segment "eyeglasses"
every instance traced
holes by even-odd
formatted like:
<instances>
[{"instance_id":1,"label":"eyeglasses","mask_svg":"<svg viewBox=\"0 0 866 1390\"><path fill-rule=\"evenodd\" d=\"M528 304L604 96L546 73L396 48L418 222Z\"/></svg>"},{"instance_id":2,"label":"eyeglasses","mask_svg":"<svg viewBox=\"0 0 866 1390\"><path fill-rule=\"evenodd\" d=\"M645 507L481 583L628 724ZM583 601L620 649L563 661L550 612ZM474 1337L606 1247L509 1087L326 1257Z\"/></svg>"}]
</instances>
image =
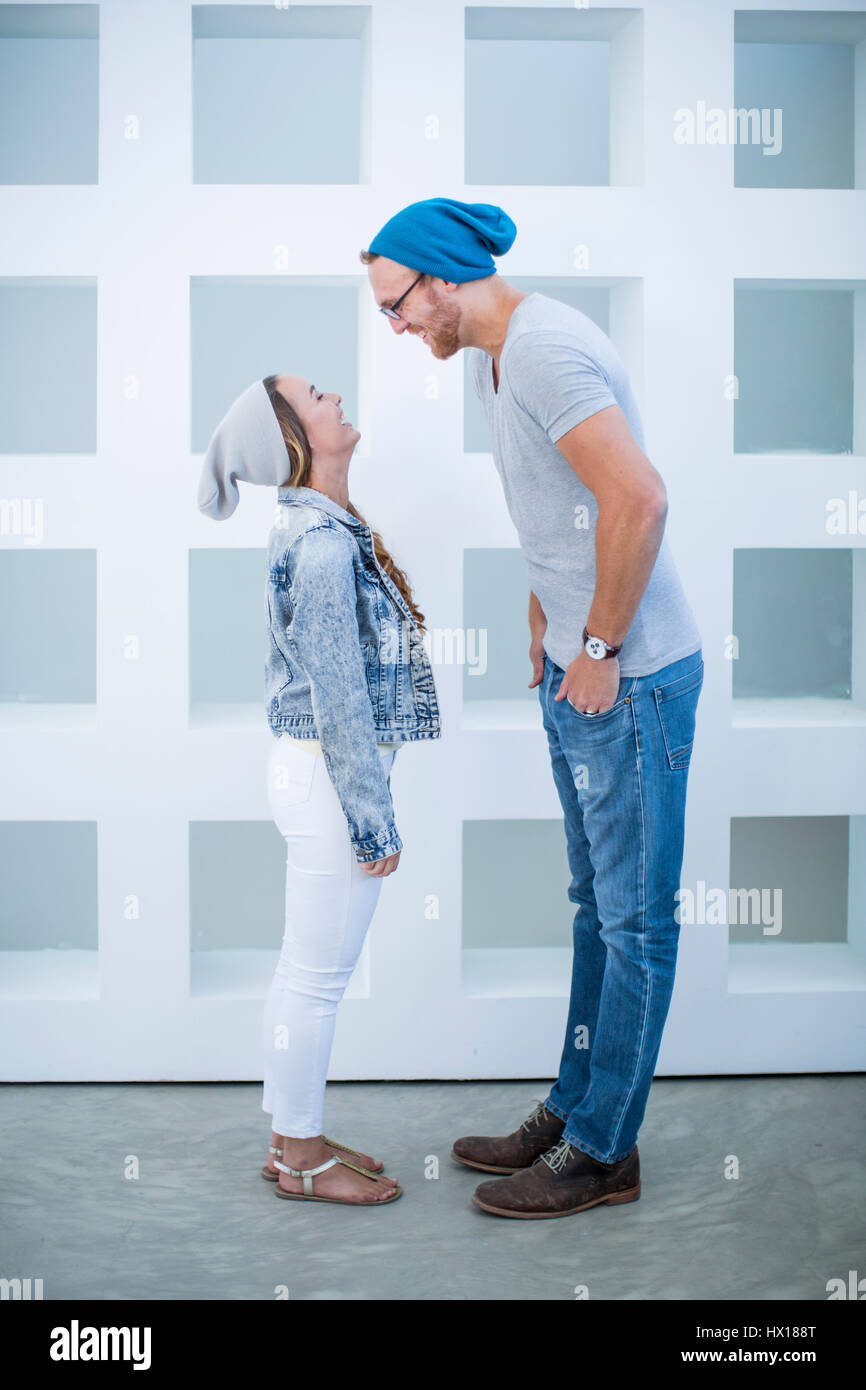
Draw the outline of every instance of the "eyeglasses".
<instances>
[{"instance_id":1,"label":"eyeglasses","mask_svg":"<svg viewBox=\"0 0 866 1390\"><path fill-rule=\"evenodd\" d=\"M421 272L408 288L393 305L385 307L381 306L379 311L391 318L399 319L403 316L396 312L399 307L408 295L425 273Z\"/></svg>"}]
</instances>

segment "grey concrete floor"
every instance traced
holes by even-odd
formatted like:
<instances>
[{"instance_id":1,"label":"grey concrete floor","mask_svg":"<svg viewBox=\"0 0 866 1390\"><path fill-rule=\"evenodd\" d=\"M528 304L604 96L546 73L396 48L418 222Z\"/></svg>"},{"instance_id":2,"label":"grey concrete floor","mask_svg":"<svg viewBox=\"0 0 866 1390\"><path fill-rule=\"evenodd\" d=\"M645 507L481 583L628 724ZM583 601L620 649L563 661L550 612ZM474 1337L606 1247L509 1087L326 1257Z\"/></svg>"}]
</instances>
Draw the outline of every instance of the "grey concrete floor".
<instances>
[{"instance_id":1,"label":"grey concrete floor","mask_svg":"<svg viewBox=\"0 0 866 1390\"><path fill-rule=\"evenodd\" d=\"M827 1280L866 1270L866 1205L863 1201L866 1079L860 1075L656 1080L639 1139L643 1183L640 1201L617 1207L600 1206L559 1220L514 1221L483 1213L469 1201L483 1177L449 1159L453 1138L466 1133L507 1134L548 1091L547 1081L329 1083L325 1114L325 1133L382 1158L405 1194L389 1207L360 1209L280 1201L259 1174L270 1136L259 1084L6 1084L0 1091L0 1277L42 1279L44 1299L273 1300L284 1285L291 1300L573 1300L584 1285L591 1300L826 1300ZM739 1177L725 1178L729 1155L738 1161ZM124 1176L133 1155L140 1175Z\"/></svg>"}]
</instances>

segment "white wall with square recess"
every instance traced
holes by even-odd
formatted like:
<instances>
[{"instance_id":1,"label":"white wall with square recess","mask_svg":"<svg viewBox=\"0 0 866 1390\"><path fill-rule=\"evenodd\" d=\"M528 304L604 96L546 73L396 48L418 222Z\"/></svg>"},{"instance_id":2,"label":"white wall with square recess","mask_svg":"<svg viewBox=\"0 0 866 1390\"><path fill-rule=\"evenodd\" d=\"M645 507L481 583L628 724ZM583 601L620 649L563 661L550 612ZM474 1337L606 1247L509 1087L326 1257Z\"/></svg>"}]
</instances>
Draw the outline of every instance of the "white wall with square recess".
<instances>
[{"instance_id":1,"label":"white wall with square recess","mask_svg":"<svg viewBox=\"0 0 866 1390\"><path fill-rule=\"evenodd\" d=\"M866 939L866 7L650 0L638 7L372 0L368 5L187 4L187 0L105 0L100 4L0 4L0 257L0 987L4 1079L258 1079L261 1007L283 928L283 846L265 799L263 563L274 498L250 488L231 521L214 524L195 510L201 456L214 423L246 384L272 371L296 371L339 391L363 435L351 465L351 497L407 570L430 628L444 737L400 752L391 779L404 856L383 890L363 955L339 1014L332 1077L550 1077L558 1065L567 1006L571 909L562 821L527 661L526 570L461 358L440 364L416 342L398 340L374 309L358 252L400 205L433 195L499 203L516 219L519 237L499 268L513 283L576 303L609 333L626 363L642 412L648 452L669 488L668 538L704 637L705 680L690 774L679 967L660 1074L862 1069Z\"/></svg>"}]
</instances>

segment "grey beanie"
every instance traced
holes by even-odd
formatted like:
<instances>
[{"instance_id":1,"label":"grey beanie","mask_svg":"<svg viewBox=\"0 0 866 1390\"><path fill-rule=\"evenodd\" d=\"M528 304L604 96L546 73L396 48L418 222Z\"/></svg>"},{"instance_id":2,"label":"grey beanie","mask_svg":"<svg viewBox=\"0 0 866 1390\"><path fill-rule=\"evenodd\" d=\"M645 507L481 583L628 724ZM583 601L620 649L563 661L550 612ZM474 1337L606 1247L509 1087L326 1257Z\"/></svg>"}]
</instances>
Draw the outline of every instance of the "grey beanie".
<instances>
[{"instance_id":1,"label":"grey beanie","mask_svg":"<svg viewBox=\"0 0 866 1390\"><path fill-rule=\"evenodd\" d=\"M205 453L198 491L198 509L214 519L225 519L233 513L239 501L237 479L254 484L277 486L287 483L290 472L289 454L271 400L262 380L257 380L236 399L214 431Z\"/></svg>"}]
</instances>

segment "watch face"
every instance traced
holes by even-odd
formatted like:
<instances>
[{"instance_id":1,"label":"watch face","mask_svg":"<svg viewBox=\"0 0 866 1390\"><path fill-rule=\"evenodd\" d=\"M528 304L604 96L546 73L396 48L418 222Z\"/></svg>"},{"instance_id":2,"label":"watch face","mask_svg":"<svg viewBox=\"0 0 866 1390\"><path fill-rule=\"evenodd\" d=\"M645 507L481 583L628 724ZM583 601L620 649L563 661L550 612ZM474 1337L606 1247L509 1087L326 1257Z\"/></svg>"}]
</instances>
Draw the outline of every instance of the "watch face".
<instances>
[{"instance_id":1,"label":"watch face","mask_svg":"<svg viewBox=\"0 0 866 1390\"><path fill-rule=\"evenodd\" d=\"M585 645L585 649L592 658L597 660L606 658L606 647L604 643L601 639L594 637L588 637Z\"/></svg>"}]
</instances>

